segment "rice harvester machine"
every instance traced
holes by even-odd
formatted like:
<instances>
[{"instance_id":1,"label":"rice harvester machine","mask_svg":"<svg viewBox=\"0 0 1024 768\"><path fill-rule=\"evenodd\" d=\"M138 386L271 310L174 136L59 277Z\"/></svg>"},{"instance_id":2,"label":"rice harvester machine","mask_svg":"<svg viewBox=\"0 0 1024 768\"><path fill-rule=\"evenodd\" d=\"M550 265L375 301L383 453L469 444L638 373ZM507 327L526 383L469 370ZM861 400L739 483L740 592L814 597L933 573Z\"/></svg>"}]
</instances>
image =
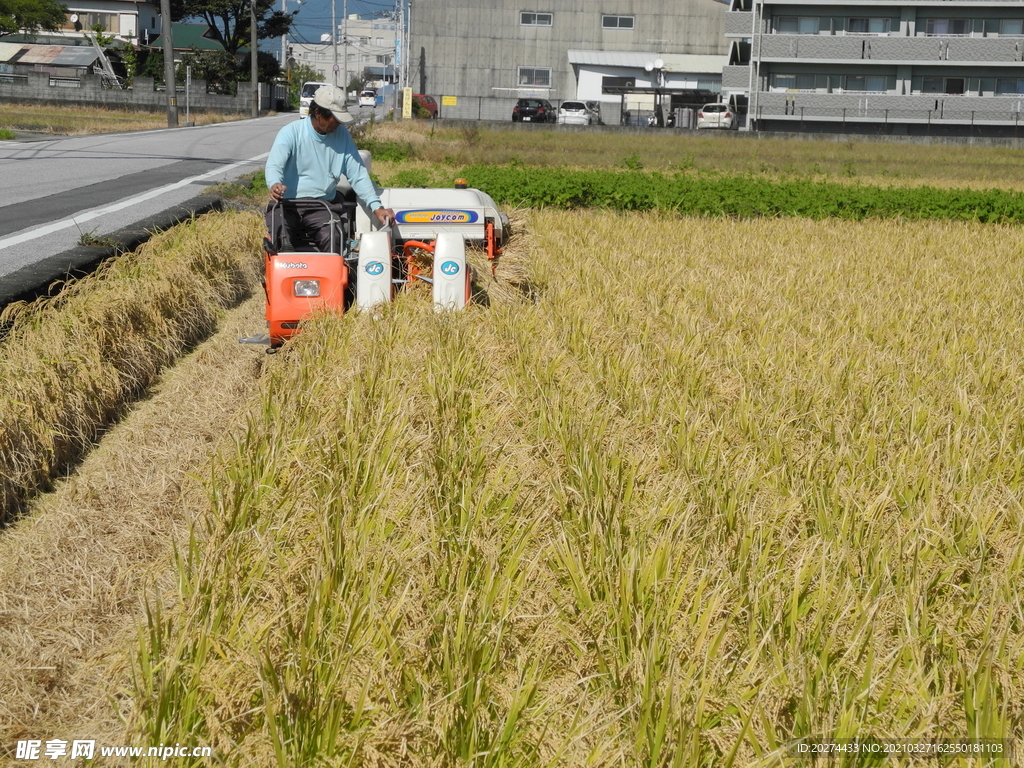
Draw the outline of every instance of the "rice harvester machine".
<instances>
[{"instance_id":1,"label":"rice harvester machine","mask_svg":"<svg viewBox=\"0 0 1024 768\"><path fill-rule=\"evenodd\" d=\"M472 277L466 256L467 246L483 249L493 270L510 233L509 221L490 196L457 180L455 188L389 188L378 191L383 205L396 213L389 227L383 227L371 213L356 202L354 193L342 182L343 204L331 204L321 200L283 200L271 209L271 215L286 215L289 207L322 206L330 213L331 243L326 253L307 245L281 251L268 237L264 244L267 335L241 340L250 343L268 343L273 351L299 332L301 321L315 311L326 309L343 313L346 309L368 310L393 300L397 292L418 280L432 285L433 304L438 311L463 309L470 300ZM369 153L362 152L364 163L369 168Z\"/></svg>"}]
</instances>

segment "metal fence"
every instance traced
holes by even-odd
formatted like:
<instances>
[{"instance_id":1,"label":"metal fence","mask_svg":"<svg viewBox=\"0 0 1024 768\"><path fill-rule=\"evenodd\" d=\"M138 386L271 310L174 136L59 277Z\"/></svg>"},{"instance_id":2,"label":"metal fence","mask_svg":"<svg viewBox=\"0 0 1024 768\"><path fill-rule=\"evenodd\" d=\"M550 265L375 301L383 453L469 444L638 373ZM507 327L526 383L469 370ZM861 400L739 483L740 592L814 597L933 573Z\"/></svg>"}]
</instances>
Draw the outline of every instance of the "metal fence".
<instances>
[{"instance_id":1,"label":"metal fence","mask_svg":"<svg viewBox=\"0 0 1024 768\"><path fill-rule=\"evenodd\" d=\"M756 111L757 121L782 119L791 122L825 122L843 125L847 123L914 124L926 126L934 124L983 125L993 125L1015 128L1022 126L1022 112L1015 110L972 109L954 108L939 103L939 109L902 108L826 107L789 104L783 105L758 105Z\"/></svg>"}]
</instances>

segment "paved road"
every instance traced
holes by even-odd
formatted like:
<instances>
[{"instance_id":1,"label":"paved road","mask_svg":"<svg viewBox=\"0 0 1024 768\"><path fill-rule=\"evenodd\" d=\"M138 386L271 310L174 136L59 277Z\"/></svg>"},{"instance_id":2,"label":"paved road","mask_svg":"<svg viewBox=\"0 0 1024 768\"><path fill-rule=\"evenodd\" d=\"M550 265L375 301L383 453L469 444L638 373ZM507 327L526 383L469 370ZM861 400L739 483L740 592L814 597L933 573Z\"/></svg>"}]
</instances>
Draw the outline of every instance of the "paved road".
<instances>
[{"instance_id":1,"label":"paved road","mask_svg":"<svg viewBox=\"0 0 1024 768\"><path fill-rule=\"evenodd\" d=\"M0 279L26 265L75 247L84 232L99 236L129 226L200 194L205 187L261 168L278 129L298 117L292 114L206 126L56 139L30 143L0 142L0 247Z\"/></svg>"}]
</instances>

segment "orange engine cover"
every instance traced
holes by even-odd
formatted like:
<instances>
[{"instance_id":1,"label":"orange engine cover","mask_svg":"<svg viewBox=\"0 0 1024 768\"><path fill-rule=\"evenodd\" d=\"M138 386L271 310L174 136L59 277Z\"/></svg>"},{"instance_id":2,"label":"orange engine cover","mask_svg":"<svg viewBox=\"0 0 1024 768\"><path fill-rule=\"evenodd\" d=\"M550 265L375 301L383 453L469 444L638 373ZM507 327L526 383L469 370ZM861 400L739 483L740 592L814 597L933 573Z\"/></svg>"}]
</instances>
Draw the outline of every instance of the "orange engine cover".
<instances>
[{"instance_id":1,"label":"orange engine cover","mask_svg":"<svg viewBox=\"0 0 1024 768\"><path fill-rule=\"evenodd\" d=\"M271 345L277 346L297 334L300 321L318 309L325 308L342 312L348 279L348 271L343 258L336 254L313 252L290 252L266 256L267 318Z\"/></svg>"}]
</instances>

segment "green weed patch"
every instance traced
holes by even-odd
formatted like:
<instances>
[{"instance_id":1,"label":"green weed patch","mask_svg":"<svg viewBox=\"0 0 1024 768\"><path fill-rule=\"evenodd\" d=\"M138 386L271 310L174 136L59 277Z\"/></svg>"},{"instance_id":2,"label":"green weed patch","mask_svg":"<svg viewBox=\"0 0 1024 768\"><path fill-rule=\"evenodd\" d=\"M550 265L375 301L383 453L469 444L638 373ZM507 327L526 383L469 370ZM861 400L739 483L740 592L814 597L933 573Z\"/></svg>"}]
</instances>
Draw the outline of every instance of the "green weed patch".
<instances>
[{"instance_id":1,"label":"green weed patch","mask_svg":"<svg viewBox=\"0 0 1024 768\"><path fill-rule=\"evenodd\" d=\"M542 169L514 165L501 167L478 165L462 170L470 185L489 193L499 204L541 208L602 208L625 211L670 210L686 215L725 216L744 218L790 216L818 219L835 218L853 220L892 218L911 220L937 219L991 223L1019 223L1024 221L1024 194L997 190L940 189L928 187L900 188L842 184L810 180L780 181L749 176L644 173L637 171Z\"/></svg>"}]
</instances>

